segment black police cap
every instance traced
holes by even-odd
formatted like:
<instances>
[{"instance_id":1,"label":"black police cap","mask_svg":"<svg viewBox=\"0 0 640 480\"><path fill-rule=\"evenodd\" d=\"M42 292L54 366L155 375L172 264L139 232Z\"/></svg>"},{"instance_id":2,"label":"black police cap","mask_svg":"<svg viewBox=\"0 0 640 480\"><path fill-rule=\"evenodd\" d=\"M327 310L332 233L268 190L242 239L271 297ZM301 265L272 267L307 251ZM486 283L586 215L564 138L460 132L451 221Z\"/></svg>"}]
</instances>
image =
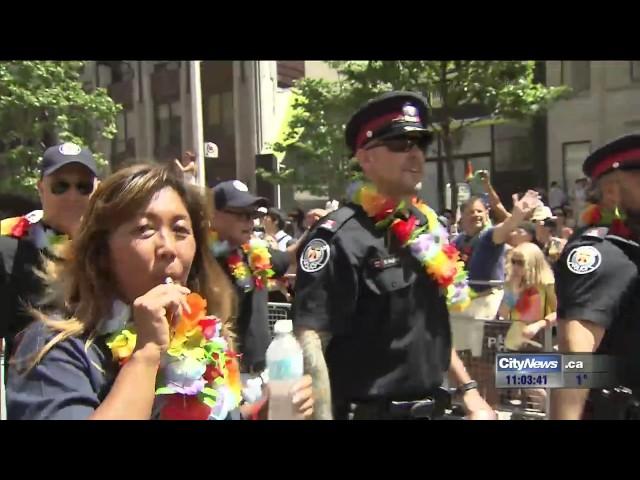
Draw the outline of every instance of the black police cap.
<instances>
[{"instance_id":1,"label":"black police cap","mask_svg":"<svg viewBox=\"0 0 640 480\"><path fill-rule=\"evenodd\" d=\"M44 152L40 167L41 176L48 176L64 166L73 163L77 163L86 167L94 176L98 176L98 169L93 155L89 149L81 147L73 143L67 143L62 144L50 147Z\"/></svg>"},{"instance_id":2,"label":"black police cap","mask_svg":"<svg viewBox=\"0 0 640 480\"><path fill-rule=\"evenodd\" d=\"M595 180L606 173L619 168L640 168L640 134L629 134L618 138L604 145L593 152L586 158L583 164L583 170L585 174Z\"/></svg>"},{"instance_id":3,"label":"black police cap","mask_svg":"<svg viewBox=\"0 0 640 480\"><path fill-rule=\"evenodd\" d=\"M428 109L426 99L418 93L401 91L391 91L383 94L367 102L353 115L347 124L345 133L346 143L350 150L352 155L361 147L372 140L388 138L406 134L421 135L431 138L431 133L427 130L428 120Z\"/></svg>"}]
</instances>

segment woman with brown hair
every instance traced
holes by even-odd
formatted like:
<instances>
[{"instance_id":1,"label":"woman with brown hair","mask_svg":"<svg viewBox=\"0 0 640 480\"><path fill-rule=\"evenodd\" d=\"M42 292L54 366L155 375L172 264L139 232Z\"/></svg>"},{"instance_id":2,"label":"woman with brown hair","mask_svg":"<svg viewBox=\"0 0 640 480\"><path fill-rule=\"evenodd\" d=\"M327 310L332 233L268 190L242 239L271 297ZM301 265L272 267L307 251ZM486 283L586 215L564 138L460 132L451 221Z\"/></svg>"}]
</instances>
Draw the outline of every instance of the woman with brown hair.
<instances>
[{"instance_id":1,"label":"woman with brown hair","mask_svg":"<svg viewBox=\"0 0 640 480\"><path fill-rule=\"evenodd\" d=\"M63 253L63 262L47 265L50 288L47 310L32 310L37 321L24 331L12 363L13 371L7 386L8 419L130 419L171 418L198 419L257 417L266 409L249 405L235 408L239 402L219 400L235 398L229 392L234 376L233 327L234 294L229 282L206 246L209 218L201 195L187 187L166 168L140 165L121 170L105 180L94 193L77 235ZM296 384L296 406L306 417L310 416L312 401L308 377ZM207 316L196 317L195 309Z\"/></svg>"}]
</instances>

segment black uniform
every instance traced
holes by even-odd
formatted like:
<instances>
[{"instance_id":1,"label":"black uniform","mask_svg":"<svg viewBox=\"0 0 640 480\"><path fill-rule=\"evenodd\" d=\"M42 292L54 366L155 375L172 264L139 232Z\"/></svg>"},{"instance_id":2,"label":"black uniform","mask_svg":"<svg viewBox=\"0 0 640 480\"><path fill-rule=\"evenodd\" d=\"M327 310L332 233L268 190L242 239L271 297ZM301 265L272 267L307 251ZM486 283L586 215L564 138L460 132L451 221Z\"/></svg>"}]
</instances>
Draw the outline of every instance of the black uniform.
<instances>
[{"instance_id":1,"label":"black uniform","mask_svg":"<svg viewBox=\"0 0 640 480\"><path fill-rule=\"evenodd\" d=\"M619 358L622 371L614 372L623 377L627 387L632 387L636 393L640 391L640 379L638 375L640 363L639 347L640 343L640 282L638 276L640 265L640 245L633 241L610 234L607 227L591 227L578 232L568 243L556 265L556 288L558 300L558 318L590 321L604 328L605 333L600 345L595 353L613 355ZM602 418L617 415L623 418L626 414L623 408L614 408L612 403L603 409L601 392L593 390L590 394L590 400L585 411L586 418Z\"/></svg>"},{"instance_id":2,"label":"black uniform","mask_svg":"<svg viewBox=\"0 0 640 480\"><path fill-rule=\"evenodd\" d=\"M445 296L407 249L400 249L395 238L385 230L376 229L373 222L358 205L346 205L319 222L311 232L299 259L293 317L296 327L305 327L320 332L329 332L332 336L325 353L331 384L335 418L347 418L351 403L366 405L379 405L382 410L374 418L384 418L384 408L393 401L411 401L424 399L442 384L443 374L449 367L451 351L451 334ZM417 210L412 212L423 226L427 219Z\"/></svg>"},{"instance_id":3,"label":"black uniform","mask_svg":"<svg viewBox=\"0 0 640 480\"><path fill-rule=\"evenodd\" d=\"M16 335L24 329L33 319L27 312L25 305L36 305L43 292L43 282L35 273L36 269L41 269L42 265L41 251L28 239L19 239L7 236L0 236L0 289L0 337L5 338L5 358L8 359L14 348Z\"/></svg>"},{"instance_id":4,"label":"black uniform","mask_svg":"<svg viewBox=\"0 0 640 480\"><path fill-rule=\"evenodd\" d=\"M242 354L241 361L242 371L251 373L264 371L266 361L266 352L271 340L271 334L268 321L268 292L267 288L258 289L254 288L248 291L241 289L236 283L225 261L221 258L220 262L234 285L238 296L238 311L237 330L239 349ZM276 278L285 274L291 262L287 253L269 249L271 256L272 269ZM243 254L243 260L247 262L246 255Z\"/></svg>"}]
</instances>

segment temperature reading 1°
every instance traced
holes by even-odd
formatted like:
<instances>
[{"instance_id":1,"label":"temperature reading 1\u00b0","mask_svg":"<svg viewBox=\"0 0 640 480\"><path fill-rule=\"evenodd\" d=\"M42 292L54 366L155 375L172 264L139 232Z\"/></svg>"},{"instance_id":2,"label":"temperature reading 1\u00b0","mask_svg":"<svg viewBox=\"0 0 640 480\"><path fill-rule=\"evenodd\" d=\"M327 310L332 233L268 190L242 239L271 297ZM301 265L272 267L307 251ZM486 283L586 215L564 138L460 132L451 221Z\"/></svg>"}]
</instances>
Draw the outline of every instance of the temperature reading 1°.
<instances>
[{"instance_id":1,"label":"temperature reading 1\u00b0","mask_svg":"<svg viewBox=\"0 0 640 480\"><path fill-rule=\"evenodd\" d=\"M582 385L587 378L587 374L577 374L576 377L578 385Z\"/></svg>"}]
</instances>

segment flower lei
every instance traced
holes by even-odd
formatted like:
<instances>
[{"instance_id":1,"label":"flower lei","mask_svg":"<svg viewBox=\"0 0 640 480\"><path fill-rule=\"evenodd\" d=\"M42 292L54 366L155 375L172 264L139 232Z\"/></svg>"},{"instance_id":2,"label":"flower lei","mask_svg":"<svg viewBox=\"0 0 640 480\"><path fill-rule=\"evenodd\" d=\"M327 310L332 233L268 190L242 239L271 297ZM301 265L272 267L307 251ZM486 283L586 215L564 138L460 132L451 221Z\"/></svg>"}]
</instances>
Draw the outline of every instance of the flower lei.
<instances>
[{"instance_id":1,"label":"flower lei","mask_svg":"<svg viewBox=\"0 0 640 480\"><path fill-rule=\"evenodd\" d=\"M257 238L253 238L247 243L241 246L242 254L236 250L228 254L229 247L225 242L220 242L218 234L214 231L210 231L208 241L209 247L216 258L227 255L226 259L228 268L235 280L238 287L245 292L251 291L254 287L258 289L263 289L268 285L269 279L274 276L271 263L271 256L268 249L268 243L264 240ZM248 260L248 264L243 260L243 253Z\"/></svg>"},{"instance_id":2,"label":"flower lei","mask_svg":"<svg viewBox=\"0 0 640 480\"><path fill-rule=\"evenodd\" d=\"M358 182L350 188L349 197L355 203L361 206L370 218L374 218L376 228L383 229L389 228L400 242L402 247L408 247L412 255L419 261L426 271L446 293L448 308L453 311L461 311L469 305L472 293L467 282L467 275L457 249L448 242L448 233L438 220L437 214L423 202L414 197L409 206L406 201L396 202L378 193L375 186ZM427 223L421 226L415 216L406 214L410 205L414 207L427 217Z\"/></svg>"},{"instance_id":3,"label":"flower lei","mask_svg":"<svg viewBox=\"0 0 640 480\"><path fill-rule=\"evenodd\" d=\"M199 294L193 293L186 296L191 312L182 312L179 320L171 330L171 338L169 348L163 356L155 394L162 397L160 418L164 420L193 420L224 419L241 401L241 384L238 355L231 350L226 340L221 333L222 322L218 317L205 315L207 302ZM133 325L130 321L120 330L112 334L107 343L115 360L122 366L129 360L135 348L137 334Z\"/></svg>"},{"instance_id":4,"label":"flower lei","mask_svg":"<svg viewBox=\"0 0 640 480\"><path fill-rule=\"evenodd\" d=\"M59 234L51 228L46 228L41 222L43 215L42 210L36 210L22 216L4 219L0 221L0 235L5 236L10 236L19 239L30 236L36 248L43 250L47 250L55 254L64 244L69 238L67 235Z\"/></svg>"},{"instance_id":5,"label":"flower lei","mask_svg":"<svg viewBox=\"0 0 640 480\"><path fill-rule=\"evenodd\" d=\"M629 239L634 238L633 233L626 224L626 215L617 208L610 210L601 208L598 204L591 204L581 213L581 224L584 226L605 226L609 227L609 233L624 238Z\"/></svg>"}]
</instances>

